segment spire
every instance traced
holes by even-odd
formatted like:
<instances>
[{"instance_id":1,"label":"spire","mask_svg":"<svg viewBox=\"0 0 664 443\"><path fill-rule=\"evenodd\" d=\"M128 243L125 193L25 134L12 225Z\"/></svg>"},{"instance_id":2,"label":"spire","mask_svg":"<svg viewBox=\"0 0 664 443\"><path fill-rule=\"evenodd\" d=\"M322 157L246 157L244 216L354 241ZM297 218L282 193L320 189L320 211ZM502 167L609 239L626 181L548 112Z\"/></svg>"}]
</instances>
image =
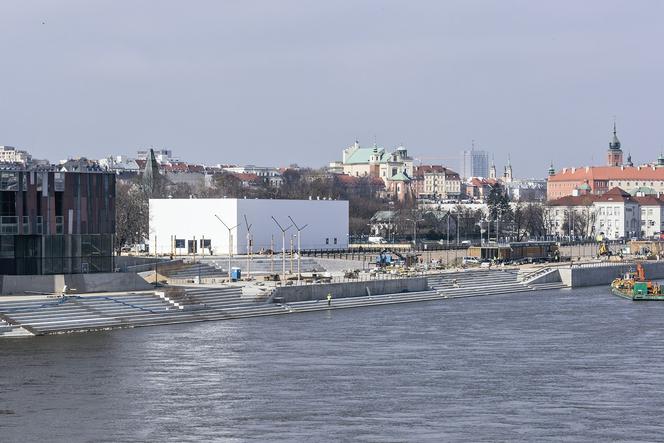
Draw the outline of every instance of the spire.
<instances>
[{"instance_id":1,"label":"spire","mask_svg":"<svg viewBox=\"0 0 664 443\"><path fill-rule=\"evenodd\" d=\"M548 170L548 175L550 176L555 175L556 172L552 161Z\"/></svg>"},{"instance_id":2,"label":"spire","mask_svg":"<svg viewBox=\"0 0 664 443\"><path fill-rule=\"evenodd\" d=\"M614 150L620 150L621 148L621 144L617 136L617 132L615 119L614 117L613 130L613 136L609 144L609 149Z\"/></svg>"},{"instance_id":3,"label":"spire","mask_svg":"<svg viewBox=\"0 0 664 443\"><path fill-rule=\"evenodd\" d=\"M143 177L143 184L145 192L150 196L152 196L156 188L155 184L159 176L159 166L157 162L155 157L154 150L151 148L148 155L144 170Z\"/></svg>"}]
</instances>

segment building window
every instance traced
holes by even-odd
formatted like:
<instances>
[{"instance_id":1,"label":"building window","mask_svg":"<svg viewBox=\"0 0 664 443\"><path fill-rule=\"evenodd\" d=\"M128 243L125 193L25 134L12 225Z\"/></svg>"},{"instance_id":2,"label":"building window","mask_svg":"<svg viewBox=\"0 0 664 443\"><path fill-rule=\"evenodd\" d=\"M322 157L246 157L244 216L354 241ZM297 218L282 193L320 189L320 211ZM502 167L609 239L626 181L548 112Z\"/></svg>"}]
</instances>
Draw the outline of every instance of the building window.
<instances>
[{"instance_id":1,"label":"building window","mask_svg":"<svg viewBox=\"0 0 664 443\"><path fill-rule=\"evenodd\" d=\"M64 234L64 217L62 216L56 216L55 218L56 230L56 234Z\"/></svg>"},{"instance_id":2,"label":"building window","mask_svg":"<svg viewBox=\"0 0 664 443\"><path fill-rule=\"evenodd\" d=\"M335 238L333 239L335 246L337 243L337 238Z\"/></svg>"},{"instance_id":3,"label":"building window","mask_svg":"<svg viewBox=\"0 0 664 443\"><path fill-rule=\"evenodd\" d=\"M0 190L5 191L18 191L18 172L2 172L0 175Z\"/></svg>"},{"instance_id":4,"label":"building window","mask_svg":"<svg viewBox=\"0 0 664 443\"><path fill-rule=\"evenodd\" d=\"M329 245L329 238L326 238L325 243L327 245Z\"/></svg>"},{"instance_id":5,"label":"building window","mask_svg":"<svg viewBox=\"0 0 664 443\"><path fill-rule=\"evenodd\" d=\"M54 191L56 191L63 192L65 188L65 174L60 172L61 173L54 173Z\"/></svg>"}]
</instances>

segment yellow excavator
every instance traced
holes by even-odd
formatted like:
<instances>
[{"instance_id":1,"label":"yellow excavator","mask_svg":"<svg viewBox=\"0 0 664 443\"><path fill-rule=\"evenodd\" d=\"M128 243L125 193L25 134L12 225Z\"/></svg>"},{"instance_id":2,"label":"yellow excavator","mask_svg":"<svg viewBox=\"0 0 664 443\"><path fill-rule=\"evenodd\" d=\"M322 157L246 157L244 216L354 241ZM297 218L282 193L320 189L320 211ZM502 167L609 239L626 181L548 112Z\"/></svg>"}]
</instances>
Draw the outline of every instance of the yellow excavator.
<instances>
[{"instance_id":1,"label":"yellow excavator","mask_svg":"<svg viewBox=\"0 0 664 443\"><path fill-rule=\"evenodd\" d=\"M610 249L607 241L604 235L602 234L601 234L596 237L596 241L599 243L598 254L598 258L601 257L609 257L609 258L613 255Z\"/></svg>"}]
</instances>

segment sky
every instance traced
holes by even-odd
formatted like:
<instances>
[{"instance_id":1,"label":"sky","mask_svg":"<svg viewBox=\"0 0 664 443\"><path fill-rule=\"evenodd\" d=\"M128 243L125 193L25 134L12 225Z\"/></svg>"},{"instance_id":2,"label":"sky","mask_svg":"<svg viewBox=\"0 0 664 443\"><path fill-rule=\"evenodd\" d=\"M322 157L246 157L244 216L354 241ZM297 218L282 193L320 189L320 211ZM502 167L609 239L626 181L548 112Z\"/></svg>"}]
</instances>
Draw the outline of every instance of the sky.
<instances>
[{"instance_id":1,"label":"sky","mask_svg":"<svg viewBox=\"0 0 664 443\"><path fill-rule=\"evenodd\" d=\"M115 154L132 154L144 147L172 149L181 160L206 163L322 166L341 157L341 151L358 139L363 146L376 143L391 150L402 143L418 161L459 168L460 152L472 145L490 152L500 170L510 155L516 177L542 177L552 161L556 167L603 164L615 117L625 156L630 151L635 163L651 161L664 149L662 125L663 83L664 2L658 0L454 1L364 1L226 0L205 1L3 0L0 5L0 145L14 146L53 161L75 156L99 158Z\"/></svg>"}]
</instances>

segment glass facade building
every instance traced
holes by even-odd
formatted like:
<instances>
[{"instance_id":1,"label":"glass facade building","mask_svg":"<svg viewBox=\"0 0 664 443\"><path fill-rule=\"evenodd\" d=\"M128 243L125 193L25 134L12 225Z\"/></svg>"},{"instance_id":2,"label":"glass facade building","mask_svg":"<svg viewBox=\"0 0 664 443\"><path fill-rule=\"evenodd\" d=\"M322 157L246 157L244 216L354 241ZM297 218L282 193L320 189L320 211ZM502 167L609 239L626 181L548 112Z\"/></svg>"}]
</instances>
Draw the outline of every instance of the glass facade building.
<instances>
[{"instance_id":1,"label":"glass facade building","mask_svg":"<svg viewBox=\"0 0 664 443\"><path fill-rule=\"evenodd\" d=\"M473 177L481 177L485 178L489 177L489 154L485 151L476 150L472 149L473 150L463 151L462 154L461 173L463 178L466 179Z\"/></svg>"},{"instance_id":2,"label":"glass facade building","mask_svg":"<svg viewBox=\"0 0 664 443\"><path fill-rule=\"evenodd\" d=\"M0 274L28 275L99 272L113 272L113 245L115 229L115 174L96 170L81 172L60 171L54 168L25 169L9 167L0 169Z\"/></svg>"}]
</instances>

